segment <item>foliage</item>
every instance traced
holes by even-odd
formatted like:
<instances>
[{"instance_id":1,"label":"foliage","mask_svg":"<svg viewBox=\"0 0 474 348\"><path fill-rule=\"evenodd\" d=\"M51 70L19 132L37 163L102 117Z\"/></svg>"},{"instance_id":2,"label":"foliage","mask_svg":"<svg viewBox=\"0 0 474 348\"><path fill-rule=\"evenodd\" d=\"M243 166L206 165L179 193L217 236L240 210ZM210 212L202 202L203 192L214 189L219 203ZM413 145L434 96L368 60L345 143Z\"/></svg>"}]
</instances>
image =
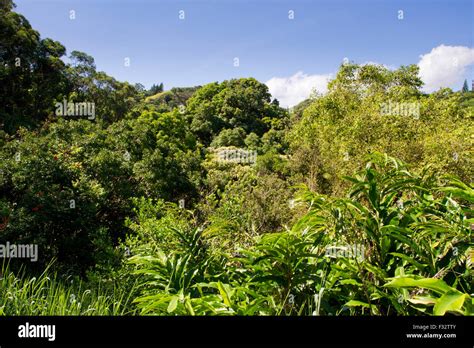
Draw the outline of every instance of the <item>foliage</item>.
<instances>
[{"instance_id":1,"label":"foliage","mask_svg":"<svg viewBox=\"0 0 474 348\"><path fill-rule=\"evenodd\" d=\"M163 83L146 90L143 85L121 82L97 70L93 56L73 50L65 63L66 48L54 40L40 37L24 17L13 11L14 3L5 0L0 10L0 243L39 244L39 261L29 264L12 258L0 273L0 314L108 315L472 315L473 199L473 129L474 91L455 92L446 88L423 94L417 65L403 66L394 70L375 64L343 64L326 94L315 93L290 111L280 107L278 100L272 99L267 86L251 77L163 91ZM57 103L92 103L94 118L56 115ZM229 161L219 157L220 151L240 150L258 154L255 161Z\"/></svg>"},{"instance_id":2,"label":"foliage","mask_svg":"<svg viewBox=\"0 0 474 348\"><path fill-rule=\"evenodd\" d=\"M214 83L208 84L199 89L189 100L187 105L186 112L191 125L191 129L205 145L210 144L213 137L217 135L224 129L243 129L244 133L248 135L252 132L260 136L270 129L268 123L273 119L285 118L285 111L279 107L277 101L271 101L267 86L252 78L234 79L220 83Z\"/></svg>"},{"instance_id":3,"label":"foliage","mask_svg":"<svg viewBox=\"0 0 474 348\"><path fill-rule=\"evenodd\" d=\"M66 66L60 58L65 54L65 47L58 42L50 39L40 39L39 33L33 29L25 17L11 10L12 4L9 0L5 5L0 8L0 36L1 40L0 55L0 82L0 124L6 132L13 133L21 126L32 127L45 120L49 113L53 111L54 101L69 92L70 88L64 73Z\"/></svg>"},{"instance_id":4,"label":"foliage","mask_svg":"<svg viewBox=\"0 0 474 348\"><path fill-rule=\"evenodd\" d=\"M8 141L0 151L2 178L2 188L0 192L0 200L9 212L6 216L10 223L0 233L0 242L36 243L42 246L40 268L48 263L51 258L57 258L57 266L63 265L75 272L82 272L97 263L117 263L113 243L124 237L126 232L123 223L132 210L131 198L136 195L154 195L169 200L180 196L192 198L195 185L199 183L199 161L200 155L181 115L175 111L167 114L146 113L136 120L123 120L103 129L97 124L84 120L61 120L36 132L22 131L16 141Z\"/></svg>"},{"instance_id":5,"label":"foliage","mask_svg":"<svg viewBox=\"0 0 474 348\"><path fill-rule=\"evenodd\" d=\"M448 311L451 312L463 315L471 315L474 313L473 306L473 301L469 295L461 292L454 288L450 287L444 282L438 279L422 278L420 279L408 277L397 277L384 286L398 288L412 288L416 287L429 290L433 293L441 295L440 297L414 295L409 301L414 306L422 305L423 306L433 306L433 315L445 315Z\"/></svg>"},{"instance_id":6,"label":"foliage","mask_svg":"<svg viewBox=\"0 0 474 348\"><path fill-rule=\"evenodd\" d=\"M304 110L302 118L293 127L288 138L290 142L293 174L311 188L322 192L340 195L348 188L341 178L355 172L366 155L378 151L398 158L420 169L429 164L435 167L442 173L456 175L465 181L472 179L474 166L472 162L473 134L473 114L460 104L460 95L447 89L425 96L419 91L420 81L416 76L417 68L413 66L392 71L380 66L360 65L343 65L337 76L329 85L329 91L326 95L318 97Z\"/></svg>"},{"instance_id":7,"label":"foliage","mask_svg":"<svg viewBox=\"0 0 474 348\"><path fill-rule=\"evenodd\" d=\"M144 105L150 105L154 107L157 112L164 112L171 111L176 108L180 109L180 112L185 112L185 107L187 102L200 87L201 86L195 86L197 87L172 88L168 91L163 91L155 93L147 97L144 101ZM142 103L137 106L143 105Z\"/></svg>"},{"instance_id":8,"label":"foliage","mask_svg":"<svg viewBox=\"0 0 474 348\"><path fill-rule=\"evenodd\" d=\"M440 315L450 310L465 314L471 314L472 275L470 268L472 245L471 219L466 219L472 212L473 188L449 178L439 182L426 172L417 175L409 172L402 162L382 155L372 155L365 169L356 177L348 179L354 184L347 198L332 198L303 189L298 198L299 204L308 204L309 211L289 230L255 237L255 243L243 247L232 255L213 252L207 247L213 238L197 229L186 243L191 246L191 251L173 252L170 257L158 249L156 256L146 254L132 257L131 261L138 266L139 272L152 278L142 285L148 290L137 300L145 313L162 314L171 313L196 315L213 314L264 314L268 315L319 314L416 314L419 309L412 306L421 300L435 305L433 314ZM327 250L335 245L352 245L361 244L361 255L328 256ZM426 284L441 284L442 296L436 300L421 292L405 292L404 287L418 287L434 290Z\"/></svg>"},{"instance_id":9,"label":"foliage","mask_svg":"<svg viewBox=\"0 0 474 348\"><path fill-rule=\"evenodd\" d=\"M43 273L37 277L28 277L24 274L14 274L7 265L3 264L0 274L1 281L0 292L0 315L10 316L61 315L78 315L82 316L99 315L128 315L136 313L131 302L131 292L127 292L116 284L114 289L110 292L105 291L95 284L87 284L74 278L63 280L51 275L49 266L45 269Z\"/></svg>"}]
</instances>

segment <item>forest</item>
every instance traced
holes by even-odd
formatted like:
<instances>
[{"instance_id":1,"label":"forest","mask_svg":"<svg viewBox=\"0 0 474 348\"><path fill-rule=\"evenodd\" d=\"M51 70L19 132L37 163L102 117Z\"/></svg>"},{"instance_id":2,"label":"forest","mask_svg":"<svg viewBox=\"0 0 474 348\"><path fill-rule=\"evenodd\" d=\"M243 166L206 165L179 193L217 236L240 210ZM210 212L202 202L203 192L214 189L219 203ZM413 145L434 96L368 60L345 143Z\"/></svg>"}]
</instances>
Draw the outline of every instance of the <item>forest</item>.
<instances>
[{"instance_id":1,"label":"forest","mask_svg":"<svg viewBox=\"0 0 474 348\"><path fill-rule=\"evenodd\" d=\"M381 65L344 62L328 86L328 93L315 93L293 108L282 108L265 84L251 77L167 90L160 81L147 90L143 85L121 82L97 69L94 58L86 53L70 51L56 40L42 37L22 14L16 13L12 0L5 0L0 11L0 315L230 315L249 316L474 315L473 282L474 178L474 92L466 85L458 91L447 88L425 93L417 64L391 69Z\"/></svg>"}]
</instances>

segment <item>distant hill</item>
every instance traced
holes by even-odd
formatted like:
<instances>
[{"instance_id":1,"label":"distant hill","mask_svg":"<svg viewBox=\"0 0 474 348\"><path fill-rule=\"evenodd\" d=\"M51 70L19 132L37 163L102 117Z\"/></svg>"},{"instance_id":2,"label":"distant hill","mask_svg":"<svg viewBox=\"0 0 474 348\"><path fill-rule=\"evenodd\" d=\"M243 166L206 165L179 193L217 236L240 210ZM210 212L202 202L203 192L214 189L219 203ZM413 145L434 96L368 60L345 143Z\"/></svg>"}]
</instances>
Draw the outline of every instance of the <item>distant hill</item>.
<instances>
[{"instance_id":1,"label":"distant hill","mask_svg":"<svg viewBox=\"0 0 474 348\"><path fill-rule=\"evenodd\" d=\"M302 116L305 109L310 106L313 100L309 98L304 100L303 101L296 105L292 108L292 119L296 121L296 120L300 120Z\"/></svg>"},{"instance_id":2,"label":"distant hill","mask_svg":"<svg viewBox=\"0 0 474 348\"><path fill-rule=\"evenodd\" d=\"M145 99L145 103L153 104L158 107L159 111L168 111L181 105L186 105L187 100L202 86L196 86L194 87L185 87L173 88L170 90L166 91L150 96Z\"/></svg>"}]
</instances>

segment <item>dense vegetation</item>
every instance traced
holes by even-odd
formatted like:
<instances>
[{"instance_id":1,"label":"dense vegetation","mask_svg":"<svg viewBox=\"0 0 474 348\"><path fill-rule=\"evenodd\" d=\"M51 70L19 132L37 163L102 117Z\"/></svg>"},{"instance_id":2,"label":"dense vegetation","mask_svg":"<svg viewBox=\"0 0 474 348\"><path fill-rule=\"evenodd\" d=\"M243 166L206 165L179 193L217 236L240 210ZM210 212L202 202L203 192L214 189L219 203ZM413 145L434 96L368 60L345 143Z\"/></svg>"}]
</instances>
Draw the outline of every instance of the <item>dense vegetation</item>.
<instances>
[{"instance_id":1,"label":"dense vegetation","mask_svg":"<svg viewBox=\"0 0 474 348\"><path fill-rule=\"evenodd\" d=\"M69 64L62 60L67 51L59 42L41 38L24 17L14 12L14 4L5 0L0 10L0 244L39 244L38 262L11 258L0 267L0 315L50 315L54 314L105 315L149 314L158 315L434 315L473 313L473 147L473 91L443 89L431 94L423 93L417 65L392 70L376 65L343 64L330 84L328 94L313 96L290 111L279 106L265 85L250 77L164 91L162 83L146 91L143 86L120 82L95 68L94 59L83 52L71 51ZM94 117L60 116L56 104L64 102L94 104ZM221 153L239 150L256 151L256 162L221 159Z\"/></svg>"}]
</instances>

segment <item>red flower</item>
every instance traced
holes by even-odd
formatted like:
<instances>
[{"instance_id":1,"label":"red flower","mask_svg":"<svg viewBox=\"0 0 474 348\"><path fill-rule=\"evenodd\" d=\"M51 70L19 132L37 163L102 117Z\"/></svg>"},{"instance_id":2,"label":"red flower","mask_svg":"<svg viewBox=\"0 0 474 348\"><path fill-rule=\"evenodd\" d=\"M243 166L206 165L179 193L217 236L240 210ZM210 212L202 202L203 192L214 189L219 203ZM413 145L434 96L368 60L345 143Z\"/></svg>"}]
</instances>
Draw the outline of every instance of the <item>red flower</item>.
<instances>
[{"instance_id":1,"label":"red flower","mask_svg":"<svg viewBox=\"0 0 474 348\"><path fill-rule=\"evenodd\" d=\"M32 208L32 211L36 212L40 210L41 206L39 205L37 206Z\"/></svg>"},{"instance_id":2,"label":"red flower","mask_svg":"<svg viewBox=\"0 0 474 348\"><path fill-rule=\"evenodd\" d=\"M0 224L0 230L2 230L6 228L7 226L9 221L9 217L2 217L2 222Z\"/></svg>"}]
</instances>

